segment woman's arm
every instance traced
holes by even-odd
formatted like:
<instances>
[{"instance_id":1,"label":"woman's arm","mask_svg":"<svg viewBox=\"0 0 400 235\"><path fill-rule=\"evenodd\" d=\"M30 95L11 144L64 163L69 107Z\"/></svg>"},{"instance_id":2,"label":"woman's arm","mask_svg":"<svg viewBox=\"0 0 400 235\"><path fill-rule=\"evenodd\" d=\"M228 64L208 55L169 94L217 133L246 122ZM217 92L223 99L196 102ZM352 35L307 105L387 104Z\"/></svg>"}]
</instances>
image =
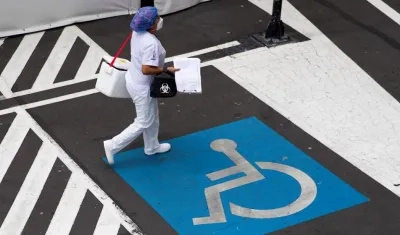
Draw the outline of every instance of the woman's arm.
<instances>
[{"instance_id":1,"label":"woman's arm","mask_svg":"<svg viewBox=\"0 0 400 235\"><path fill-rule=\"evenodd\" d=\"M142 65L142 68L141 69L143 74L146 75L156 75L160 74L165 70L163 69L165 68L161 67L146 65Z\"/></svg>"},{"instance_id":2,"label":"woman's arm","mask_svg":"<svg viewBox=\"0 0 400 235\"><path fill-rule=\"evenodd\" d=\"M170 67L166 68L153 66L147 65L142 65L142 73L145 75L158 75L164 72L169 73L167 74L173 75L176 71L180 71L179 70L178 68Z\"/></svg>"}]
</instances>

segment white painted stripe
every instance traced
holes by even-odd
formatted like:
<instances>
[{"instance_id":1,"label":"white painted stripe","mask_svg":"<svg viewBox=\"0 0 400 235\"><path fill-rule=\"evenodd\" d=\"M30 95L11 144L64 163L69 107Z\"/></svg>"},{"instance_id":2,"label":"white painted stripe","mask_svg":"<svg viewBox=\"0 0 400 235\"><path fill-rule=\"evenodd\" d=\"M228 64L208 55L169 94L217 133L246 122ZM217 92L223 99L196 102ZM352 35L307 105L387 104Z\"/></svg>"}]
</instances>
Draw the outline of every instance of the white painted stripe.
<instances>
[{"instance_id":1,"label":"white painted stripe","mask_svg":"<svg viewBox=\"0 0 400 235\"><path fill-rule=\"evenodd\" d=\"M89 47L89 48L88 52L83 61L80 67L74 80L79 81L83 81L91 78L95 75L97 70L104 55L109 54L103 49L94 41L86 34L76 26L71 26L70 30L72 31L73 30L75 34L83 40Z\"/></svg>"},{"instance_id":2,"label":"white painted stripe","mask_svg":"<svg viewBox=\"0 0 400 235\"><path fill-rule=\"evenodd\" d=\"M51 136L44 131L40 126L26 111L19 107L17 107L16 112L20 114L30 118L32 123L33 123L31 127L34 131L41 139L51 141L57 149L59 154L58 155L59 159L76 175L77 180L85 184L88 188L98 200L102 203L104 207L108 208L109 210L113 210L114 214L118 215L121 221L121 224L129 231L138 231L139 229L135 223L124 213L120 207L116 205L112 199L81 169L64 151ZM137 232L133 232L133 235L143 235ZM60 234L55 235L61 235L65 233Z\"/></svg>"},{"instance_id":3,"label":"white painted stripe","mask_svg":"<svg viewBox=\"0 0 400 235\"><path fill-rule=\"evenodd\" d=\"M23 105L6 109L2 110L0 110L0 115L3 115L14 112L16 111L18 107L25 109L29 109L38 107L46 105L64 101L89 95L98 93L100 92L96 89L92 89L84 91L70 94L58 97L40 101Z\"/></svg>"},{"instance_id":4,"label":"white painted stripe","mask_svg":"<svg viewBox=\"0 0 400 235\"><path fill-rule=\"evenodd\" d=\"M112 212L107 210L104 206L101 213L93 235L117 235L120 227L120 222L118 217Z\"/></svg>"},{"instance_id":5,"label":"white painted stripe","mask_svg":"<svg viewBox=\"0 0 400 235\"><path fill-rule=\"evenodd\" d=\"M100 93L96 88L88 90L74 93L62 96L49 99L36 102L18 106L24 109L29 109L38 107L46 105L64 101L68 100L98 93ZM221 61L227 61L231 60L231 57L223 57L225 58L221 58L213 60L208 61L200 64L201 67L209 66ZM10 113L15 112L16 108L17 107L11 107L13 108L3 109L5 110L0 110L0 115L4 115ZM68 84L73 84L74 79L73 81L68 81L67 85ZM264 48L260 48L259 50L265 50ZM67 84L63 84L60 86L64 86ZM18 94L21 95L23 94Z\"/></svg>"},{"instance_id":6,"label":"white painted stripe","mask_svg":"<svg viewBox=\"0 0 400 235\"><path fill-rule=\"evenodd\" d=\"M5 38L0 38L0 47L4 42Z\"/></svg>"},{"instance_id":7,"label":"white painted stripe","mask_svg":"<svg viewBox=\"0 0 400 235\"><path fill-rule=\"evenodd\" d=\"M68 100L98 93L100 93L96 88L88 90L74 93L49 99L36 102L18 106L24 109L29 109L47 105ZM217 59L208 61L200 64L201 67L209 66L221 61L230 61L232 57L225 57ZM0 110L0 115L3 115L15 112L16 108L16 107ZM66 81L65 83L60 83L59 87L60 87L76 83L75 79L70 81ZM29 94L32 92L23 91L26 93L18 93L18 96L27 95L25 94ZM266 49L263 48L255 49L261 51ZM97 78L91 78L93 79L88 79L90 80L95 79ZM243 52L246 53L250 53L248 52ZM36 90L36 92L38 91L40 90Z\"/></svg>"},{"instance_id":8,"label":"white painted stripe","mask_svg":"<svg viewBox=\"0 0 400 235\"><path fill-rule=\"evenodd\" d=\"M67 56L72 48L77 36L74 29L71 29L71 27L66 27L62 32L54 47L34 83L33 88L40 88L48 86L49 84L53 84L54 80L56 79L57 75L61 68Z\"/></svg>"},{"instance_id":9,"label":"white painted stripe","mask_svg":"<svg viewBox=\"0 0 400 235\"><path fill-rule=\"evenodd\" d=\"M95 75L105 53L99 46L95 45L90 45L89 49L74 79L76 82L91 79Z\"/></svg>"},{"instance_id":10,"label":"white painted stripe","mask_svg":"<svg viewBox=\"0 0 400 235\"><path fill-rule=\"evenodd\" d=\"M400 160L397 155L400 149L400 104L373 79L328 39L322 35L310 41L280 46L257 54L240 57L229 62L215 63L216 67L261 100L266 103L313 137L359 169L400 197L400 188L394 185L400 183ZM286 9L288 15L301 14L293 6ZM301 22L307 25L312 24L304 18L308 22ZM290 25L294 22L285 22Z\"/></svg>"},{"instance_id":11,"label":"white painted stripe","mask_svg":"<svg viewBox=\"0 0 400 235\"><path fill-rule=\"evenodd\" d=\"M54 145L57 150L59 159L65 164L68 169L72 172L77 175L77 181L81 182L86 184L88 188L93 194L103 205L103 207L109 208L111 210L120 218L122 226L126 227L126 230L131 231L133 235L144 235L140 232L135 232L140 230L136 224L127 215L89 176L70 158L51 136L44 131L40 126L29 114L26 110L19 106L12 108L14 112L16 112L18 116L22 116L22 120L25 125L29 125L33 131L37 134L40 139L48 141ZM57 231L57 221L55 221L53 227ZM0 175L2 172L2 164L0 164ZM17 146L21 146L18 143ZM1 157L6 155L0 155ZM50 232L47 234L51 234L51 230ZM98 91L95 89L96 93ZM55 235L60 235L56 233ZM17 124L21 125L20 123Z\"/></svg>"},{"instance_id":12,"label":"white painted stripe","mask_svg":"<svg viewBox=\"0 0 400 235\"><path fill-rule=\"evenodd\" d=\"M30 34L25 36L9 61L3 71L1 75L10 90L18 78L26 64L42 37L45 32L40 32L38 33ZM7 94L2 93L5 95ZM10 97L5 96L8 98Z\"/></svg>"},{"instance_id":13,"label":"white painted stripe","mask_svg":"<svg viewBox=\"0 0 400 235\"><path fill-rule=\"evenodd\" d=\"M78 83L84 81L92 80L93 79L97 79L98 74L95 74L103 56L107 53L90 39L82 33L77 29L76 33L87 43L91 43L90 46L89 51L82 64L79 70L75 79L53 84L51 83L46 84L44 83L40 86L27 90L17 92L5 97L13 97L17 97L34 93L51 89L65 86ZM187 57L199 55L221 49L228 48L233 46L240 45L240 43L236 41L227 43L204 49L172 57L166 58L166 62L171 61L177 57ZM212 64L215 60L209 61L202 63L202 67ZM3 94L7 92L7 88L4 91L0 90ZM0 80L0 88L2 87Z\"/></svg>"},{"instance_id":14,"label":"white painted stripe","mask_svg":"<svg viewBox=\"0 0 400 235\"><path fill-rule=\"evenodd\" d=\"M14 120L4 138L0 145L0 182L2 181L8 169L20 147L22 143L30 128L31 120L23 115L17 115Z\"/></svg>"},{"instance_id":15,"label":"white painted stripe","mask_svg":"<svg viewBox=\"0 0 400 235\"><path fill-rule=\"evenodd\" d=\"M88 90L74 93L49 99L36 102L18 106L24 109L29 109L47 105L51 104L68 100L77 98L98 93L100 93L96 88ZM217 59L208 61L200 64L201 67L212 65L218 62L225 61L229 61L233 58L229 57L225 57ZM3 115L15 112L16 108L16 107L0 110L0 115ZM67 81L59 86L60 87L76 83L75 79L70 81ZM32 92L23 91L27 93L19 93L18 96L20 96L25 94L29 94ZM266 49L264 48L255 49L261 51ZM250 53L248 52L243 52L246 53ZM93 78L91 79L95 79L97 78Z\"/></svg>"},{"instance_id":16,"label":"white painted stripe","mask_svg":"<svg viewBox=\"0 0 400 235\"><path fill-rule=\"evenodd\" d=\"M232 41L234 42L230 42L207 48L196 51L175 56L170 57L165 59L165 63L173 61L175 58L180 57L192 57L200 55L206 53L212 52L218 50L227 48L239 45L241 44L237 41Z\"/></svg>"},{"instance_id":17,"label":"white painted stripe","mask_svg":"<svg viewBox=\"0 0 400 235\"><path fill-rule=\"evenodd\" d=\"M400 15L399 13L384 2L381 0L367 0L367 1L378 9L383 13L390 18L395 22L400 25Z\"/></svg>"},{"instance_id":18,"label":"white painted stripe","mask_svg":"<svg viewBox=\"0 0 400 235\"><path fill-rule=\"evenodd\" d=\"M73 172L64 192L56 211L52 219L48 229L45 235L69 235L71 229L73 225L80 207L82 203L87 190L85 183L80 175Z\"/></svg>"},{"instance_id":19,"label":"white painted stripe","mask_svg":"<svg viewBox=\"0 0 400 235\"><path fill-rule=\"evenodd\" d=\"M69 27L69 28L71 31L72 32L82 39L85 43L89 45L90 47L95 46L99 47L99 49L103 50L102 48L98 46L96 42L94 41L78 27L74 25L72 26ZM104 53L106 53L105 50Z\"/></svg>"},{"instance_id":20,"label":"white painted stripe","mask_svg":"<svg viewBox=\"0 0 400 235\"><path fill-rule=\"evenodd\" d=\"M69 80L53 84L48 84L50 85L39 88L34 88L27 90L17 92L13 93L13 97L17 97L30 94L48 90L56 88L58 88L70 85L79 83L85 81L94 80L92 79L97 79L97 75L93 75L90 77L80 77L74 78L77 80Z\"/></svg>"},{"instance_id":21,"label":"white painted stripe","mask_svg":"<svg viewBox=\"0 0 400 235\"><path fill-rule=\"evenodd\" d=\"M12 96L11 88L9 88L7 83L6 82L4 77L0 76L0 92L4 95L2 95L0 100L7 99L7 98L11 98Z\"/></svg>"},{"instance_id":22,"label":"white painted stripe","mask_svg":"<svg viewBox=\"0 0 400 235\"><path fill-rule=\"evenodd\" d=\"M48 177L57 158L57 153L51 143L45 142L41 147L28 173L10 210L0 229L0 235L19 234L23 231L25 225L38 199Z\"/></svg>"},{"instance_id":23,"label":"white painted stripe","mask_svg":"<svg viewBox=\"0 0 400 235\"><path fill-rule=\"evenodd\" d=\"M282 7L281 18L283 22L291 27L297 31L302 33L305 36L311 39L314 39L318 37L323 35L323 33L309 21L307 20L305 16L298 11L287 1L282 1ZM263 10L272 15L273 5L273 0L247 0Z\"/></svg>"}]
</instances>

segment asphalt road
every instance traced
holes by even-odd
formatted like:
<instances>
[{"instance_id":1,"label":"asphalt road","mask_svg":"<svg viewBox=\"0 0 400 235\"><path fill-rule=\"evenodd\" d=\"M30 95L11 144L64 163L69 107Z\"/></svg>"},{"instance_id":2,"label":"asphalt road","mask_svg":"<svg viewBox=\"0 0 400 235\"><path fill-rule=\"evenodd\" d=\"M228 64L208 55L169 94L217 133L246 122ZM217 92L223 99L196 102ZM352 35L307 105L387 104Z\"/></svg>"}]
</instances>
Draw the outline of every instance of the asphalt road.
<instances>
[{"instance_id":1,"label":"asphalt road","mask_svg":"<svg viewBox=\"0 0 400 235\"><path fill-rule=\"evenodd\" d=\"M0 50L0 69L8 78L11 96L0 101L0 141L4 140L2 144L0 163L8 163L9 167L0 168L0 220L3 229L22 227L21 234L45 234L48 228L57 229L53 217L57 217L60 200L69 200L75 211L66 223L72 234L94 234L100 217L107 221L102 212L106 206L111 211L117 210L108 204L94 188L99 187L146 235L199 234L355 234L396 235L400 229L398 221L400 201L397 195L318 140L318 136L311 135L224 73L212 64L202 67L203 95L180 95L172 99L159 100L161 125L160 140L173 142L173 150L167 156L144 157L141 148L144 142L140 138L125 149L117 159L116 166L112 167L105 163L102 141L117 134L133 121L135 114L131 100L109 98L99 93L83 93L95 87L95 80L80 80L78 75L97 71L100 60L96 57L93 63L87 63L88 72L79 72L86 55L94 47L78 36L56 74L50 68L47 74L51 81L46 85L35 85L39 77L45 77L41 71L65 27L44 32L33 49L30 58L21 69L11 59L25 38L21 36L6 39ZM370 76L396 100L400 100L399 78L400 72L400 26L389 17L365 0L340 1L298 0L289 2L346 55ZM167 50L167 58L237 41L238 45L225 48L221 47L196 54L204 62L213 60L264 47L251 36L262 32L271 18L265 11L245 0L215 0L166 17L164 27L158 36ZM204 175L233 164L209 148L210 141L220 138L233 138L238 144L238 153L249 159L260 161L265 157L271 161L290 164L301 169L313 178L318 188L314 204L302 212L282 218L252 219L230 215L228 200L253 208L277 208L293 202L302 190L293 180L287 179L277 173L265 174L271 185L262 183L222 195L227 222L194 226L191 219L208 211L203 189L216 185ZM130 15L76 25L79 29L99 46L92 50L114 54L129 32ZM49 172L42 178L43 190L22 186L35 174L29 173L41 155L39 150L48 144L58 146L78 164L77 169L53 152L54 162L43 161ZM61 199L69 182L75 182L73 175L81 168L94 182L76 187L78 197ZM21 213L22 225L6 224L8 212L23 199L26 194L26 205L31 205L32 209ZM28 113L55 143L30 128L17 128L27 122L13 107L24 106ZM115 211L116 217L108 228L116 234L128 234L133 228ZM287 26L286 31L301 48L301 43L314 40L302 32ZM400 12L400 3L386 0L387 5ZM58 98L71 94L71 98L41 104L45 100ZM36 191L37 197L30 197L29 190ZM129 58L127 49L121 57Z\"/></svg>"}]
</instances>

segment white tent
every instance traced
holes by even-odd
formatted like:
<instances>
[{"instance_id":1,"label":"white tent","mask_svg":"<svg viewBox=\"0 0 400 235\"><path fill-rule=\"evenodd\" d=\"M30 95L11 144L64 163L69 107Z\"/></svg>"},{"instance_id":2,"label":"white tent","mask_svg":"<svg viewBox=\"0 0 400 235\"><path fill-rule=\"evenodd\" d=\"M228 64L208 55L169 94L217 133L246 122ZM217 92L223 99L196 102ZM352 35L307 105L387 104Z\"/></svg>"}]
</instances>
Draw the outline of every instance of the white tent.
<instances>
[{"instance_id":1,"label":"white tent","mask_svg":"<svg viewBox=\"0 0 400 235\"><path fill-rule=\"evenodd\" d=\"M134 14L140 6L140 0L49 0L14 0L4 0L0 2L0 38L15 35L29 33L67 25L75 23L88 21L122 15ZM154 3L161 15L167 14L188 8L200 3L209 0L155 0Z\"/></svg>"}]
</instances>

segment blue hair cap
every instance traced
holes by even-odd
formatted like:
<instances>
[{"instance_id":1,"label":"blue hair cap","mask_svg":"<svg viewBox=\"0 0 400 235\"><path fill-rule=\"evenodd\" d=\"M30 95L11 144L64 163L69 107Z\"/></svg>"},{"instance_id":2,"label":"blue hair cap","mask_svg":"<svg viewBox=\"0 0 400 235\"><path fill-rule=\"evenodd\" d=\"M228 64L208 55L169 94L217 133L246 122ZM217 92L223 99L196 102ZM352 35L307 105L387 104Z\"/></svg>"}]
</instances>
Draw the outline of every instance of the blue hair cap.
<instances>
[{"instance_id":1,"label":"blue hair cap","mask_svg":"<svg viewBox=\"0 0 400 235\"><path fill-rule=\"evenodd\" d=\"M158 16L158 11L156 7L152 7L148 6L149 7L145 7L139 8L137 12L133 18L130 24L131 29L135 31L136 32L144 32L148 30L155 22Z\"/></svg>"}]
</instances>

